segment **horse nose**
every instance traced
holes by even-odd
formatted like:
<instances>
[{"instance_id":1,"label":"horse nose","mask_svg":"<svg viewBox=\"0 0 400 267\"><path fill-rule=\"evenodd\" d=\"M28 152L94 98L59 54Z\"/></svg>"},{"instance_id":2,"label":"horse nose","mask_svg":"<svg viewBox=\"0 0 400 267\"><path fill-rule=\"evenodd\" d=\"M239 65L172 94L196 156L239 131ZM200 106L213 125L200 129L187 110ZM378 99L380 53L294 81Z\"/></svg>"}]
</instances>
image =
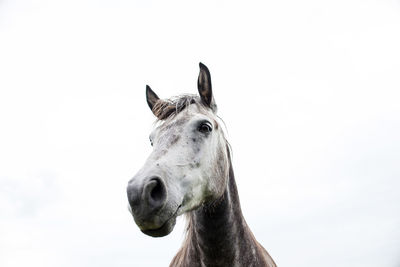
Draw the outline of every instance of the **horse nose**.
<instances>
[{"instance_id":1,"label":"horse nose","mask_svg":"<svg viewBox=\"0 0 400 267\"><path fill-rule=\"evenodd\" d=\"M141 196L142 188L141 186L129 184L127 188L127 193L129 205L130 205L133 211L137 210L137 207L140 205L141 201Z\"/></svg>"},{"instance_id":2,"label":"horse nose","mask_svg":"<svg viewBox=\"0 0 400 267\"><path fill-rule=\"evenodd\" d=\"M148 214L154 211L158 210L163 207L167 199L167 194L165 185L163 181L160 177L152 177L145 182L142 186L137 185L129 185L127 189L128 200L133 212L133 213L140 214L144 215L144 213Z\"/></svg>"}]
</instances>

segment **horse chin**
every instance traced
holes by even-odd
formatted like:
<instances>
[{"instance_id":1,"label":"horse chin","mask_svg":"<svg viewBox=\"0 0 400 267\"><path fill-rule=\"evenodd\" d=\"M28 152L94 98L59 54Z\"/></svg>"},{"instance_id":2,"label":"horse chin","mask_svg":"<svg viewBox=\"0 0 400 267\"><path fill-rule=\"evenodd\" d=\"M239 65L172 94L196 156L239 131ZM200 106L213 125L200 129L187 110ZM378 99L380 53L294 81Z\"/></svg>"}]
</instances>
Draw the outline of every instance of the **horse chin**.
<instances>
[{"instance_id":1,"label":"horse chin","mask_svg":"<svg viewBox=\"0 0 400 267\"><path fill-rule=\"evenodd\" d=\"M173 230L176 223L176 216L173 216L164 223L161 227L154 229L140 230L145 234L154 237L162 237L167 235L171 233Z\"/></svg>"}]
</instances>

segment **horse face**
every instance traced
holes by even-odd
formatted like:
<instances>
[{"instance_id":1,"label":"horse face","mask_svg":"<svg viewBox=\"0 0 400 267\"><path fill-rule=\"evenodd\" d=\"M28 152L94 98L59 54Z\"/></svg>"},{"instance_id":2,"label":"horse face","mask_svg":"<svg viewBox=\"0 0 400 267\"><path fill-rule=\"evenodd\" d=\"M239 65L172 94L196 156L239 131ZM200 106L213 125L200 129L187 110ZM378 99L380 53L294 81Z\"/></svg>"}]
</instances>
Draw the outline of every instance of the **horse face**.
<instances>
[{"instance_id":1,"label":"horse face","mask_svg":"<svg viewBox=\"0 0 400 267\"><path fill-rule=\"evenodd\" d=\"M165 236L173 230L177 216L196 208L205 202L213 200L221 196L226 185L227 167L228 162L226 148L226 142L221 128L218 124L214 112L212 95L208 95L208 102L204 102L200 92L199 103L190 103L180 112L161 121L160 125L154 129L150 136L150 140L153 146L153 150L142 168L129 182L127 191L130 209L136 223L144 233L154 237ZM148 97L149 106L153 109ZM158 97L153 92L153 96Z\"/></svg>"}]
</instances>

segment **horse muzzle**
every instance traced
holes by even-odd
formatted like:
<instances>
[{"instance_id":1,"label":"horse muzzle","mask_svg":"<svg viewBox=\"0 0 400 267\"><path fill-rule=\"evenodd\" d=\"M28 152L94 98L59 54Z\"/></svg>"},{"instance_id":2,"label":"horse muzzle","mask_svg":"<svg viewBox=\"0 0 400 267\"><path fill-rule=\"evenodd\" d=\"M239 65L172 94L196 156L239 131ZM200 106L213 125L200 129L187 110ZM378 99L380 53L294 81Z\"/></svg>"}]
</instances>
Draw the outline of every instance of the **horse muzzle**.
<instances>
[{"instance_id":1,"label":"horse muzzle","mask_svg":"<svg viewBox=\"0 0 400 267\"><path fill-rule=\"evenodd\" d=\"M163 179L157 176L153 176L143 179L136 179L139 177L134 177L129 183L127 189L127 195L130 207L130 210L136 223L142 232L153 237L161 237L169 234L173 229L175 225L178 208L174 208L171 204L168 203L168 195L167 188Z\"/></svg>"}]
</instances>

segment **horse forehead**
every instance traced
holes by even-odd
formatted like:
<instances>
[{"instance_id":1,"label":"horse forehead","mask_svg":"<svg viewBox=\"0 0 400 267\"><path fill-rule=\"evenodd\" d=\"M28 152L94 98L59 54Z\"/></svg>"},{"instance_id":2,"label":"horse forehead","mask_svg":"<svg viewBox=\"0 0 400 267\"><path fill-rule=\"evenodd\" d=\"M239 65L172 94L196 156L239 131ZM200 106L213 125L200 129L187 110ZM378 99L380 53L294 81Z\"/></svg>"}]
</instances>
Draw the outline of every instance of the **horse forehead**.
<instances>
[{"instance_id":1,"label":"horse forehead","mask_svg":"<svg viewBox=\"0 0 400 267\"><path fill-rule=\"evenodd\" d=\"M190 116L187 114L178 114L182 116L180 116L173 119L169 121L164 122L159 128L158 130L162 133L168 133L172 131L175 132L180 132L185 125L189 122L192 116Z\"/></svg>"}]
</instances>

